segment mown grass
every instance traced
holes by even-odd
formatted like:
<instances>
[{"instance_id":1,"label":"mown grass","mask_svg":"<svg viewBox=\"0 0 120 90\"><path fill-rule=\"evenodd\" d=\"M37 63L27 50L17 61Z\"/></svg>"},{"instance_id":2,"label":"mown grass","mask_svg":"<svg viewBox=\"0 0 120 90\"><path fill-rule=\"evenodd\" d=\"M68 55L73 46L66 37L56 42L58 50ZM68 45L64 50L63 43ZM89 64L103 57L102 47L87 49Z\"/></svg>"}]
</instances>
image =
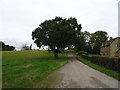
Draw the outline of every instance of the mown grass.
<instances>
[{"instance_id":1,"label":"mown grass","mask_svg":"<svg viewBox=\"0 0 120 90\"><path fill-rule=\"evenodd\" d=\"M2 84L3 88L24 88L32 86L33 84L38 82L42 80L44 78L49 74L55 70L59 68L65 64L67 63L67 58L65 53L61 53L58 60L54 59L53 54L54 53L48 53L47 51L43 50L44 51L40 50L33 50L29 51L4 51L2 52L3 56L2 65L2 74L3 82Z\"/></svg>"},{"instance_id":2,"label":"mown grass","mask_svg":"<svg viewBox=\"0 0 120 90\"><path fill-rule=\"evenodd\" d=\"M86 60L80 56L75 56L77 60L78 59L79 60L83 63L93 68L94 69L95 69L101 72L106 74L107 75L112 77L118 80L120 80L119 75L120 77L120 73L116 72L112 70L110 70L101 66L94 64L87 60Z\"/></svg>"}]
</instances>

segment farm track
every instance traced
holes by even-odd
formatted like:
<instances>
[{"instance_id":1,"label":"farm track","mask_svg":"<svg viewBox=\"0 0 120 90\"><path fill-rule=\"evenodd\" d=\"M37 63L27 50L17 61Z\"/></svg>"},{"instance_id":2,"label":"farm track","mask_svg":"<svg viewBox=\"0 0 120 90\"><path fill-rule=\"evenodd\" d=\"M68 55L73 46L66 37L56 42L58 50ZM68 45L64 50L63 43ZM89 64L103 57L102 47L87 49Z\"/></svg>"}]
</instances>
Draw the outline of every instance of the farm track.
<instances>
[{"instance_id":1,"label":"farm track","mask_svg":"<svg viewBox=\"0 0 120 90\"><path fill-rule=\"evenodd\" d=\"M34 87L39 88L118 88L118 81L100 72L93 69L82 63L74 58L72 54L68 54L68 59L69 57L68 63L58 70L51 74L41 82L36 84Z\"/></svg>"}]
</instances>

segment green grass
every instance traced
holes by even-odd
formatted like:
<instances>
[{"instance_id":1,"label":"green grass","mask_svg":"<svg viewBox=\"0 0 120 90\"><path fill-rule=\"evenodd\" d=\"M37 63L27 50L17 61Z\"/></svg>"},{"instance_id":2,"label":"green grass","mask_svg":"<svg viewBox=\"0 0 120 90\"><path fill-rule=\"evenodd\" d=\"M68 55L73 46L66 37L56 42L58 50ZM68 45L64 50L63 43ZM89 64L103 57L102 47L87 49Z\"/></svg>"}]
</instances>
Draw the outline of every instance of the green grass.
<instances>
[{"instance_id":1,"label":"green grass","mask_svg":"<svg viewBox=\"0 0 120 90\"><path fill-rule=\"evenodd\" d=\"M33 50L31 51L4 51L2 52L3 56L2 65L2 70L3 70L2 72L3 80L2 84L3 88L24 88L29 87L42 80L49 74L62 66L67 63L67 58L65 53L60 54L59 56L60 56L58 60L55 60L53 56L53 53L48 53L47 51L43 50L44 51L40 50Z\"/></svg>"},{"instance_id":2,"label":"green grass","mask_svg":"<svg viewBox=\"0 0 120 90\"><path fill-rule=\"evenodd\" d=\"M108 69L95 64L91 63L90 61L86 60L80 56L76 56L76 59L80 60L81 62L93 68L94 69L95 69L101 72L106 74L107 75L112 77L118 80L120 80L119 75L120 77L120 73L113 71Z\"/></svg>"}]
</instances>

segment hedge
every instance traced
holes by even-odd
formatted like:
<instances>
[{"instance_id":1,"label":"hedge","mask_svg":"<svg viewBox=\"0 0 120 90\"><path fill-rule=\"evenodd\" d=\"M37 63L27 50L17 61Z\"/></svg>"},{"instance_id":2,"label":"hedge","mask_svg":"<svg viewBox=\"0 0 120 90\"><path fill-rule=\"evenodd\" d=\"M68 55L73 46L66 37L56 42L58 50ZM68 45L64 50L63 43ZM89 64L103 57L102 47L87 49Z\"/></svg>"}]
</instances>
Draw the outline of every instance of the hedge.
<instances>
[{"instance_id":1,"label":"hedge","mask_svg":"<svg viewBox=\"0 0 120 90\"><path fill-rule=\"evenodd\" d=\"M94 56L91 57L86 55L80 55L87 60L88 60L92 63L102 66L111 70L113 70L119 72L120 72L120 58L116 58L112 57L114 58L108 57Z\"/></svg>"}]
</instances>

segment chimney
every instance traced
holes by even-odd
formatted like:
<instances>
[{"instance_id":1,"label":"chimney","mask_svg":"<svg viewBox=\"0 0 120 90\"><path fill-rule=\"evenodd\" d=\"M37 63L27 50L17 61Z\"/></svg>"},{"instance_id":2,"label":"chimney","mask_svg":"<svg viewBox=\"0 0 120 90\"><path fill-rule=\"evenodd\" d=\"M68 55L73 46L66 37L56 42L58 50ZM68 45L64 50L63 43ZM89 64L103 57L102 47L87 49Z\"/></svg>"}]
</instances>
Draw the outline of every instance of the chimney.
<instances>
[{"instance_id":1,"label":"chimney","mask_svg":"<svg viewBox=\"0 0 120 90\"><path fill-rule=\"evenodd\" d=\"M110 40L112 40L112 37L110 37Z\"/></svg>"}]
</instances>

